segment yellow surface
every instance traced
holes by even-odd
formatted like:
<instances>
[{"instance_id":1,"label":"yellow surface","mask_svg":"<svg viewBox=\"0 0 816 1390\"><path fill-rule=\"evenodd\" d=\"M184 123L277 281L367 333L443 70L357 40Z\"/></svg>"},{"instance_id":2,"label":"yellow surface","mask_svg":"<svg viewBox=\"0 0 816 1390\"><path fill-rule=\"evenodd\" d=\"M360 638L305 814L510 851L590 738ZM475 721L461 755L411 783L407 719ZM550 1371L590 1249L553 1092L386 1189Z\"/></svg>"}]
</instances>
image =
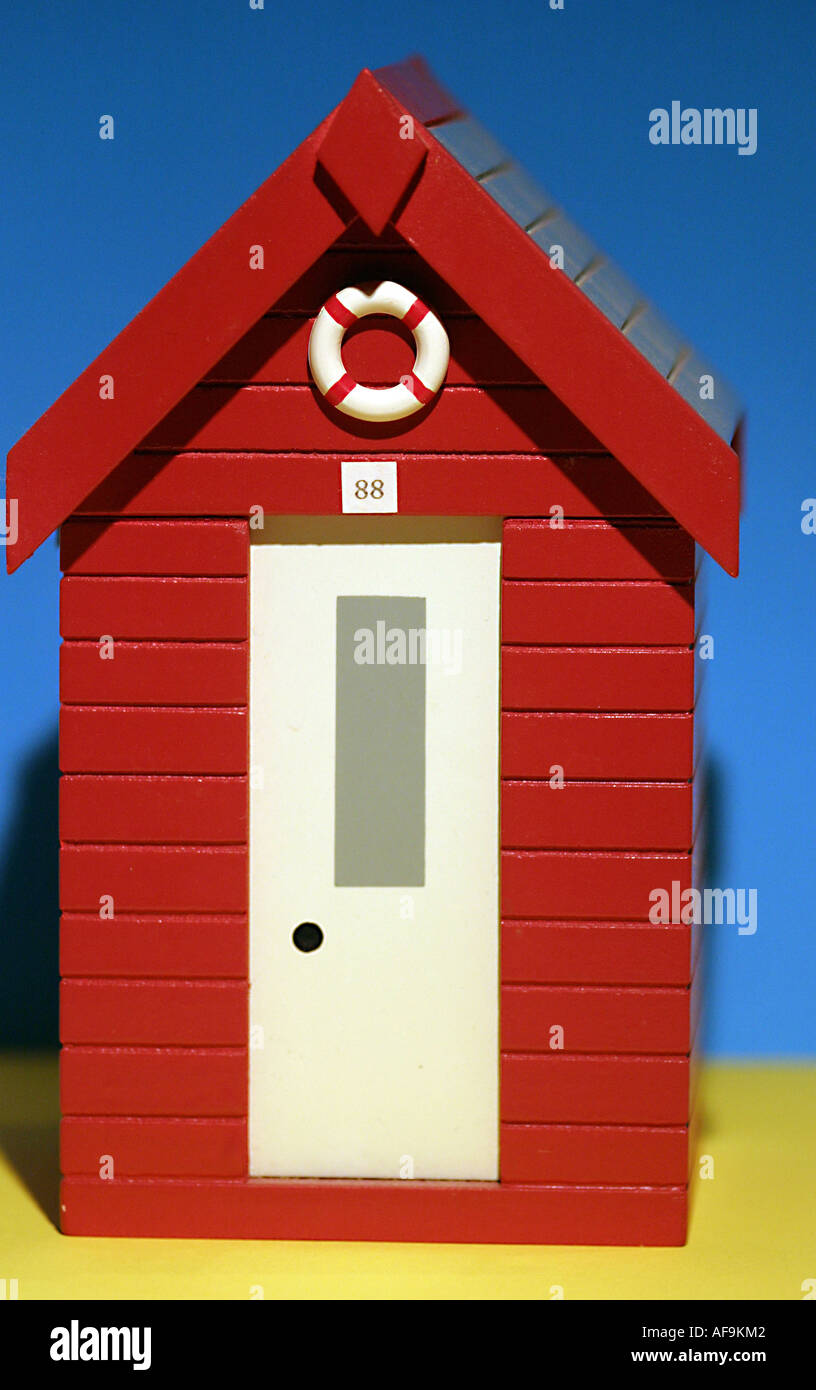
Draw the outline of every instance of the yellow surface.
<instances>
[{"instance_id":1,"label":"yellow surface","mask_svg":"<svg viewBox=\"0 0 816 1390\"><path fill-rule=\"evenodd\" d=\"M713 1178L696 1180L689 1244L681 1250L574 1247L395 1245L325 1243L91 1239L62 1237L56 1229L57 1121L56 1062L50 1057L0 1057L0 1279L17 1279L20 1299L75 1298L221 1299L278 1298L534 1298L601 1299L682 1298L803 1299L803 1282L816 1280L816 1185L813 1178L816 1137L816 1068L809 1066L711 1065L702 1076L703 1127L699 1152L713 1159Z\"/></svg>"}]
</instances>

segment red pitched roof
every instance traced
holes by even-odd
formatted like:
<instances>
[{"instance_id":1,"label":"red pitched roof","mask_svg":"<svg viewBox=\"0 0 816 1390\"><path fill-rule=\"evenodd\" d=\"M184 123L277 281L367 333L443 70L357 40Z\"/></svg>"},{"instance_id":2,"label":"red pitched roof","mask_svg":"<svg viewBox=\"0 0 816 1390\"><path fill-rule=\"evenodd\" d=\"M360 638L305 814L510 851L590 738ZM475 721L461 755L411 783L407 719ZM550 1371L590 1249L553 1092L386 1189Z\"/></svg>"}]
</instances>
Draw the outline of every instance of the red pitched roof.
<instances>
[{"instance_id":1,"label":"red pitched roof","mask_svg":"<svg viewBox=\"0 0 816 1390\"><path fill-rule=\"evenodd\" d=\"M740 415L734 397L714 372L715 401L700 401L698 384L707 368L566 218L481 127L464 115L419 58L374 73L364 70L341 105L219 230L17 443L8 455L7 496L18 498L19 541L6 549L9 571L18 567L327 248L359 213L376 233L390 220L401 235L725 569L736 574L738 560L739 460L731 445ZM247 247L267 238L270 226L276 229L275 253L262 276L249 269ZM114 377L114 400L99 399L101 376ZM550 257L555 241L564 251L564 269L553 269Z\"/></svg>"}]
</instances>

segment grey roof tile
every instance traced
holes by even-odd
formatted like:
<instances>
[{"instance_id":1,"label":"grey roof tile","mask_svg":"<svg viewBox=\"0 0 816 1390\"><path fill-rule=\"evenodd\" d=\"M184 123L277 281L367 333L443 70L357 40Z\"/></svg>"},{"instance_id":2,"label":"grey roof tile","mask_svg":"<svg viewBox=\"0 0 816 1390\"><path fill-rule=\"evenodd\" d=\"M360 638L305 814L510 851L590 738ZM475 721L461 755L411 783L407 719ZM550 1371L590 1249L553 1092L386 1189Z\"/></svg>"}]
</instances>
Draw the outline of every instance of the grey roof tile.
<instances>
[{"instance_id":1,"label":"grey roof tile","mask_svg":"<svg viewBox=\"0 0 816 1390\"><path fill-rule=\"evenodd\" d=\"M637 303L642 302L643 297L627 277L612 262L606 261L579 283L581 290L619 329Z\"/></svg>"},{"instance_id":2,"label":"grey roof tile","mask_svg":"<svg viewBox=\"0 0 816 1390\"><path fill-rule=\"evenodd\" d=\"M692 353L672 382L675 389L709 425L717 434L730 444L741 414L741 406L737 395L721 375L708 363L696 353ZM711 377L713 381L713 399L700 398L702 377Z\"/></svg>"},{"instance_id":3,"label":"grey roof tile","mask_svg":"<svg viewBox=\"0 0 816 1390\"><path fill-rule=\"evenodd\" d=\"M663 376L667 376L683 351L688 347L685 340L663 317L653 306L647 305L643 313L639 314L629 327L624 328L625 335L629 340Z\"/></svg>"},{"instance_id":4,"label":"grey roof tile","mask_svg":"<svg viewBox=\"0 0 816 1390\"><path fill-rule=\"evenodd\" d=\"M730 443L741 413L740 401L728 383L689 348L681 334L668 323L615 264L601 257L593 241L556 206L549 194L516 163L505 148L487 130L471 117L464 115L431 127L430 132L522 228L530 228L529 236L549 259L557 245L563 248L564 272L616 327L623 330L634 348L675 388L715 432ZM714 400L700 398L700 376L711 375L714 379ZM679 363L675 377L669 375Z\"/></svg>"},{"instance_id":5,"label":"grey roof tile","mask_svg":"<svg viewBox=\"0 0 816 1390\"><path fill-rule=\"evenodd\" d=\"M554 247L561 247L563 252L563 270L573 280L583 271L598 253L597 248L590 238L560 210L556 215L541 226L531 231L530 236L549 258L553 253Z\"/></svg>"},{"instance_id":6,"label":"grey roof tile","mask_svg":"<svg viewBox=\"0 0 816 1390\"><path fill-rule=\"evenodd\" d=\"M483 186L491 195L519 225L526 228L554 207L554 199L516 163L481 180Z\"/></svg>"},{"instance_id":7,"label":"grey roof tile","mask_svg":"<svg viewBox=\"0 0 816 1390\"><path fill-rule=\"evenodd\" d=\"M432 128L431 133L467 171L477 178L501 164L511 162L511 156L487 130L471 117L467 116L455 119Z\"/></svg>"}]
</instances>

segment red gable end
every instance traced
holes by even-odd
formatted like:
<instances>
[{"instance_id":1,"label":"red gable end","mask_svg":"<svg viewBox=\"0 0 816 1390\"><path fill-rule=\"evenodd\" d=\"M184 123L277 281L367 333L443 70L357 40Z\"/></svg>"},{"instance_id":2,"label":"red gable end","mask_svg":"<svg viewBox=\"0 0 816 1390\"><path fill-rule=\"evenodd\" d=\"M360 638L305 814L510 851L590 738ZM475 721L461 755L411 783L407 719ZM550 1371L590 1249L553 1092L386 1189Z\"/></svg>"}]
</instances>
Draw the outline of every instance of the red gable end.
<instances>
[{"instance_id":1,"label":"red gable end","mask_svg":"<svg viewBox=\"0 0 816 1390\"><path fill-rule=\"evenodd\" d=\"M461 118L452 99L439 87L419 59L392 68L361 73L344 102L220 229L19 441L8 456L7 495L19 500L19 540L6 548L8 569L15 570L142 441L359 214L378 232L390 222L399 234L684 528L732 574L738 565L739 460L730 442L736 417L723 438L679 390L683 355L664 376L621 329L568 274L554 269L528 225L514 218L464 162L446 149L443 137ZM275 254L261 275L249 269L248 247L276 228ZM100 398L102 376L115 378L114 399Z\"/></svg>"}]
</instances>

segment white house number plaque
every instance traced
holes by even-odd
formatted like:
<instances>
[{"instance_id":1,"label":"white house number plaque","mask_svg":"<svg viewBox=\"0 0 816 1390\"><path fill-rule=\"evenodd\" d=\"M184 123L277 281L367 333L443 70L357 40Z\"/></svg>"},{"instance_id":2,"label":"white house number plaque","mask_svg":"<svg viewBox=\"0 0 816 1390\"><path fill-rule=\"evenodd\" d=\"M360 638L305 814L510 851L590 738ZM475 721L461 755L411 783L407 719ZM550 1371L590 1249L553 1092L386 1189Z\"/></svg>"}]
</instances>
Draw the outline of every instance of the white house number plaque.
<instances>
[{"instance_id":1,"label":"white house number plaque","mask_svg":"<svg viewBox=\"0 0 816 1390\"><path fill-rule=\"evenodd\" d=\"M342 509L344 513L398 513L397 487L397 461L379 460L356 460L341 462Z\"/></svg>"}]
</instances>

